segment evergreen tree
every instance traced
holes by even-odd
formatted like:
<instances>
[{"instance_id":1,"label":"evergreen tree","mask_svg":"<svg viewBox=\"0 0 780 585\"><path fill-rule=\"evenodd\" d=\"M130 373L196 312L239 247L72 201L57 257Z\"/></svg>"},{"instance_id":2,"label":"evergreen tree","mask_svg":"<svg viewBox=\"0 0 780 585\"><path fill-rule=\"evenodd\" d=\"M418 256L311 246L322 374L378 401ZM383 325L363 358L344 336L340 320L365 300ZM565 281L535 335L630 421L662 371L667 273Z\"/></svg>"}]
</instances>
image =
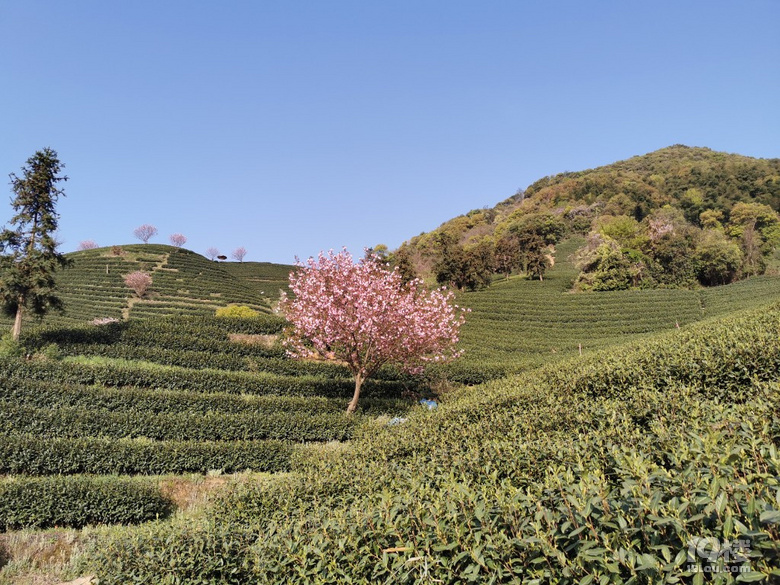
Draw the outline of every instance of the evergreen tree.
<instances>
[{"instance_id":1,"label":"evergreen tree","mask_svg":"<svg viewBox=\"0 0 780 585\"><path fill-rule=\"evenodd\" d=\"M68 178L59 174L64 166L59 160L56 152L49 148L45 148L28 159L20 177L13 173L10 174L12 190L16 196L11 205L15 213L11 220L12 229L5 228L0 235L0 303L5 313L15 317L12 333L14 339L18 339L21 329L23 312L27 310L41 318L51 309L62 309L62 300L56 295L55 270L68 264L67 259L56 251L57 243L54 238L59 218L55 210L57 199L65 192L57 185Z\"/></svg>"}]
</instances>

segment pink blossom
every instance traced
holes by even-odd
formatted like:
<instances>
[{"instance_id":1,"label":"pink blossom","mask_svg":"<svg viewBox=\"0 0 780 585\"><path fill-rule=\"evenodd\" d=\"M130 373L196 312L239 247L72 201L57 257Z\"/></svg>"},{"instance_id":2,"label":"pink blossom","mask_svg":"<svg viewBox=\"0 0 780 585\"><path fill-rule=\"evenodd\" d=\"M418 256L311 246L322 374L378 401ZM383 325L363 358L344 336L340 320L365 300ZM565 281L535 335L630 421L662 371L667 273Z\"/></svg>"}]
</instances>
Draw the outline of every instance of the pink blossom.
<instances>
[{"instance_id":1,"label":"pink blossom","mask_svg":"<svg viewBox=\"0 0 780 585\"><path fill-rule=\"evenodd\" d=\"M404 284L397 270L389 271L377 256L369 255L355 263L346 249L339 253L321 253L317 259L311 258L304 264L296 261L300 269L290 274L291 297L283 296L281 306L291 325L286 332L284 343L290 356L301 358L317 356L345 363L355 377L356 387L348 412L356 410L361 384L385 364L395 364L410 372L419 372L426 362L440 362L456 358L462 353L455 348L465 311L453 303L453 294L445 289L427 290L419 279Z\"/></svg>"}]
</instances>

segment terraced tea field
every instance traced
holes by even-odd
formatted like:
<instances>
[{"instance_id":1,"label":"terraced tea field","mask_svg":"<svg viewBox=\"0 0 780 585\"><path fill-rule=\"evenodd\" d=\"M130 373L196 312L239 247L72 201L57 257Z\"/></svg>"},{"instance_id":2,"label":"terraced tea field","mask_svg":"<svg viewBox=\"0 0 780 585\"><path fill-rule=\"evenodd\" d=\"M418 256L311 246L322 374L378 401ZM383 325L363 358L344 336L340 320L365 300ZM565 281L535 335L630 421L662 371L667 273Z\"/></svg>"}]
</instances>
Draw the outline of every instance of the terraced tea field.
<instances>
[{"instance_id":1,"label":"terraced tea field","mask_svg":"<svg viewBox=\"0 0 780 585\"><path fill-rule=\"evenodd\" d=\"M338 444L349 440L360 426L376 418L402 416L410 404L398 398L411 382L388 375L369 384L359 415L350 417L343 413L354 386L346 370L329 364L288 361L273 340L284 322L270 315L246 320L209 317L153 318L99 326L56 327L29 333L24 342L33 359L0 358L0 474L7 476L0 483L4 503L0 507L0 526L5 529L27 526L80 526L88 522L135 522L169 514L174 506L144 476L217 473L226 474L246 471L276 473L290 471L294 458L305 458L325 444ZM129 477L113 486L110 477ZM106 495L86 498L84 490ZM45 350L58 347L56 358ZM107 497L119 488L121 497Z\"/></svg>"},{"instance_id":2,"label":"terraced tea field","mask_svg":"<svg viewBox=\"0 0 780 585\"><path fill-rule=\"evenodd\" d=\"M556 359L593 351L638 338L645 334L673 329L738 309L753 307L780 299L780 276L762 276L725 286L694 290L678 289L663 289L577 294L569 292L577 273L569 257L581 244L580 240L572 239L559 246L556 256L556 265L542 283L518 277L497 281L487 290L459 295L459 303L472 309L461 333L466 355L460 370L470 370L481 367L509 371L518 371Z\"/></svg>"},{"instance_id":3,"label":"terraced tea field","mask_svg":"<svg viewBox=\"0 0 780 585\"><path fill-rule=\"evenodd\" d=\"M354 386L348 372L336 363L295 362L286 357L276 340L285 322L271 313L266 289L283 283L282 274L290 268L253 263L223 265L165 246L125 246L125 256L113 257L108 249L78 253L76 266L60 276L68 310L40 325L26 324L22 341L29 358L0 357L0 557L9 561L0 569L0 583L35 583L35 565L25 556L25 542L49 533L53 539L71 539L76 550L88 549L84 568L111 567L106 583L154 582L165 569L172 582L293 582L294 567L270 561L290 558L306 570L347 577L328 563L327 571L314 560L317 545L327 558L350 558L350 568L369 575L407 574L413 583L419 554L440 564L437 575L486 575L462 555L474 550L475 543L452 542L457 559L424 543L428 529L474 537L458 518L482 517L499 524L510 517L513 484L537 486L544 469L583 459L627 475L632 464L599 460L602 447L614 439L610 420L626 434L618 440L620 450L641 442L650 450L677 448L665 434L683 410L662 411L668 384L687 397L693 384L706 400L695 395L682 406L707 411L700 422L686 422L706 435L708 423L743 416L739 402L724 415L719 402L745 393L771 397L756 402L751 413L772 405L771 391L759 385L776 381L776 305L764 316L760 311L732 325L711 319L780 299L780 278L760 277L712 290L662 290L574 295L568 292L575 270L566 257L578 244L575 240L558 247L558 263L542 282L514 278L497 282L489 290L459 294L459 302L472 309L462 332L463 362L438 368L452 382L470 383L510 376L472 390L466 387L444 395L442 407L433 413L415 405L415 399L431 391L424 382L387 370L365 384L359 414L350 418L343 413ZM132 302L120 276L134 269L150 270L155 279L151 298ZM259 317L244 320L214 317L214 310L231 302L263 311ZM203 490L208 503L193 515L175 491ZM334 553L330 538L311 545L308 525L326 534L332 529L346 548ZM103 531L99 545L92 547L88 531L63 530L93 524L127 525ZM377 527L370 554L355 553L354 543ZM51 533L13 532L20 527L59 527ZM114 317L121 320L107 325L89 325L94 317ZM403 511L411 508L422 519L419 527ZM642 384L646 392L633 401L634 384ZM409 425L387 425L395 417L409 418ZM658 409L660 422L644 423ZM750 325L760 319L769 333ZM506 529L527 531L522 522Z\"/></svg>"},{"instance_id":4,"label":"terraced tea field","mask_svg":"<svg viewBox=\"0 0 780 585\"><path fill-rule=\"evenodd\" d=\"M289 265L285 265L263 262L221 263L221 268L229 274L237 278L246 284L255 287L260 294L273 299L278 299L280 291L287 289L289 273L295 268Z\"/></svg>"},{"instance_id":5,"label":"terraced tea field","mask_svg":"<svg viewBox=\"0 0 780 585\"><path fill-rule=\"evenodd\" d=\"M258 270L247 263L246 268L236 271L246 276L239 276L231 274L231 263L212 262L194 252L165 245L141 244L82 251L67 255L73 262L72 266L57 273L56 277L65 306L65 312L61 315L54 313L46 317L46 323L85 323L94 319L109 318L119 319L157 317L175 315L213 315L216 309L231 304L242 304L267 313L278 295L278 281L266 294L249 275L271 273L274 278L289 271L290 266L261 264L263 270ZM124 284L123 275L138 270L147 272L152 276L153 284L148 294L142 299L135 298L135 294Z\"/></svg>"}]
</instances>

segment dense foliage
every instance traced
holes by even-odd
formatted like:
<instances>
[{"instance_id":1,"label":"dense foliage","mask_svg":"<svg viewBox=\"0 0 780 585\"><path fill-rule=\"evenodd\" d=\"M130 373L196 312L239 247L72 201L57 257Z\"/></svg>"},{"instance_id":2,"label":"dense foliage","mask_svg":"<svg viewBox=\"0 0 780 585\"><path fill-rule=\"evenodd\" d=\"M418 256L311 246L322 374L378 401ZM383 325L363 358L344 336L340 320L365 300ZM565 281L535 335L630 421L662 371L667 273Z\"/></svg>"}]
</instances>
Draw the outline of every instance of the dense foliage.
<instances>
[{"instance_id":1,"label":"dense foliage","mask_svg":"<svg viewBox=\"0 0 780 585\"><path fill-rule=\"evenodd\" d=\"M100 477L55 475L50 477L18 477L0 482L0 530L8 530L25 527L47 528L52 526L77 528L89 525L114 523L135 524L168 516L173 510L173 503L161 494L159 490L148 482L111 476Z\"/></svg>"},{"instance_id":2,"label":"dense foliage","mask_svg":"<svg viewBox=\"0 0 780 585\"><path fill-rule=\"evenodd\" d=\"M453 219L431 232L413 238L392 255L396 264L413 265L418 273L471 290L488 286L498 273L507 276L518 271L531 278L542 278L556 259L555 244L566 236L592 234L587 247L580 252L581 277L577 287L582 290L617 290L640 287L681 287L722 284L765 272L770 255L780 243L780 159L757 159L678 145L603 167L544 178L492 208L479 209Z\"/></svg>"},{"instance_id":3,"label":"dense foliage","mask_svg":"<svg viewBox=\"0 0 780 585\"><path fill-rule=\"evenodd\" d=\"M650 213L641 223L627 215L601 216L595 222L587 244L578 253L578 267L582 270L574 287L581 290L621 290L631 288L661 286L690 286L696 283L707 286L727 284L745 276L753 276L764 273L768 258L780 243L780 215L767 205L739 202L731 209L729 222L724 226L718 221L724 217L721 212L703 212L705 228L697 227L686 220L682 210L667 205Z\"/></svg>"}]
</instances>

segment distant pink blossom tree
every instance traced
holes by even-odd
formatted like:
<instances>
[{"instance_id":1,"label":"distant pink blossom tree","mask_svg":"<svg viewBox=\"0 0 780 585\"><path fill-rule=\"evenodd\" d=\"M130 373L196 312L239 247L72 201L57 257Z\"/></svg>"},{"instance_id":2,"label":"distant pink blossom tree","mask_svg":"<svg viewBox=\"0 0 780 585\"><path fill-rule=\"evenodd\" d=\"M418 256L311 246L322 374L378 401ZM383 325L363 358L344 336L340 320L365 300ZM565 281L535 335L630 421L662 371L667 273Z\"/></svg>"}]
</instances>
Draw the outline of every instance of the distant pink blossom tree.
<instances>
[{"instance_id":1,"label":"distant pink blossom tree","mask_svg":"<svg viewBox=\"0 0 780 585\"><path fill-rule=\"evenodd\" d=\"M234 250L231 255L233 259L238 260L236 261L242 262L247 253L247 250L243 247L239 247Z\"/></svg>"},{"instance_id":2,"label":"distant pink blossom tree","mask_svg":"<svg viewBox=\"0 0 780 585\"><path fill-rule=\"evenodd\" d=\"M215 247L211 247L206 250L207 257L208 256L213 262L219 255L220 257L220 251Z\"/></svg>"},{"instance_id":3,"label":"distant pink blossom tree","mask_svg":"<svg viewBox=\"0 0 780 585\"><path fill-rule=\"evenodd\" d=\"M169 240L173 246L180 248L187 242L187 237L180 233L175 233L169 236Z\"/></svg>"},{"instance_id":4,"label":"distant pink blossom tree","mask_svg":"<svg viewBox=\"0 0 780 585\"><path fill-rule=\"evenodd\" d=\"M144 243L148 243L149 239L157 235L158 231L156 227L152 225L148 224L143 224L135 229L133 233L136 238L140 240Z\"/></svg>"},{"instance_id":5,"label":"distant pink blossom tree","mask_svg":"<svg viewBox=\"0 0 780 585\"><path fill-rule=\"evenodd\" d=\"M148 273L141 271L137 271L124 275L124 283L135 292L139 297L143 297L145 295L152 283L152 278Z\"/></svg>"},{"instance_id":6,"label":"distant pink blossom tree","mask_svg":"<svg viewBox=\"0 0 780 585\"><path fill-rule=\"evenodd\" d=\"M79 245L78 250L82 251L85 250L95 249L99 247L97 243L95 241L91 240L84 240L79 243Z\"/></svg>"},{"instance_id":7,"label":"distant pink blossom tree","mask_svg":"<svg viewBox=\"0 0 780 585\"><path fill-rule=\"evenodd\" d=\"M337 253L320 254L317 260L310 258L306 264L296 261L299 269L289 275L291 296L282 295L281 308L291 325L285 331L284 344L289 355L298 358L320 357L345 363L356 380L354 394L347 408L349 414L356 410L363 383L386 364L395 364L407 371L420 372L425 362L440 362L456 358L462 353L455 348L465 311L453 303L453 294L443 289L427 290L418 278L406 284L397 270L389 271L376 255L370 255L355 263L347 250Z\"/></svg>"}]
</instances>

